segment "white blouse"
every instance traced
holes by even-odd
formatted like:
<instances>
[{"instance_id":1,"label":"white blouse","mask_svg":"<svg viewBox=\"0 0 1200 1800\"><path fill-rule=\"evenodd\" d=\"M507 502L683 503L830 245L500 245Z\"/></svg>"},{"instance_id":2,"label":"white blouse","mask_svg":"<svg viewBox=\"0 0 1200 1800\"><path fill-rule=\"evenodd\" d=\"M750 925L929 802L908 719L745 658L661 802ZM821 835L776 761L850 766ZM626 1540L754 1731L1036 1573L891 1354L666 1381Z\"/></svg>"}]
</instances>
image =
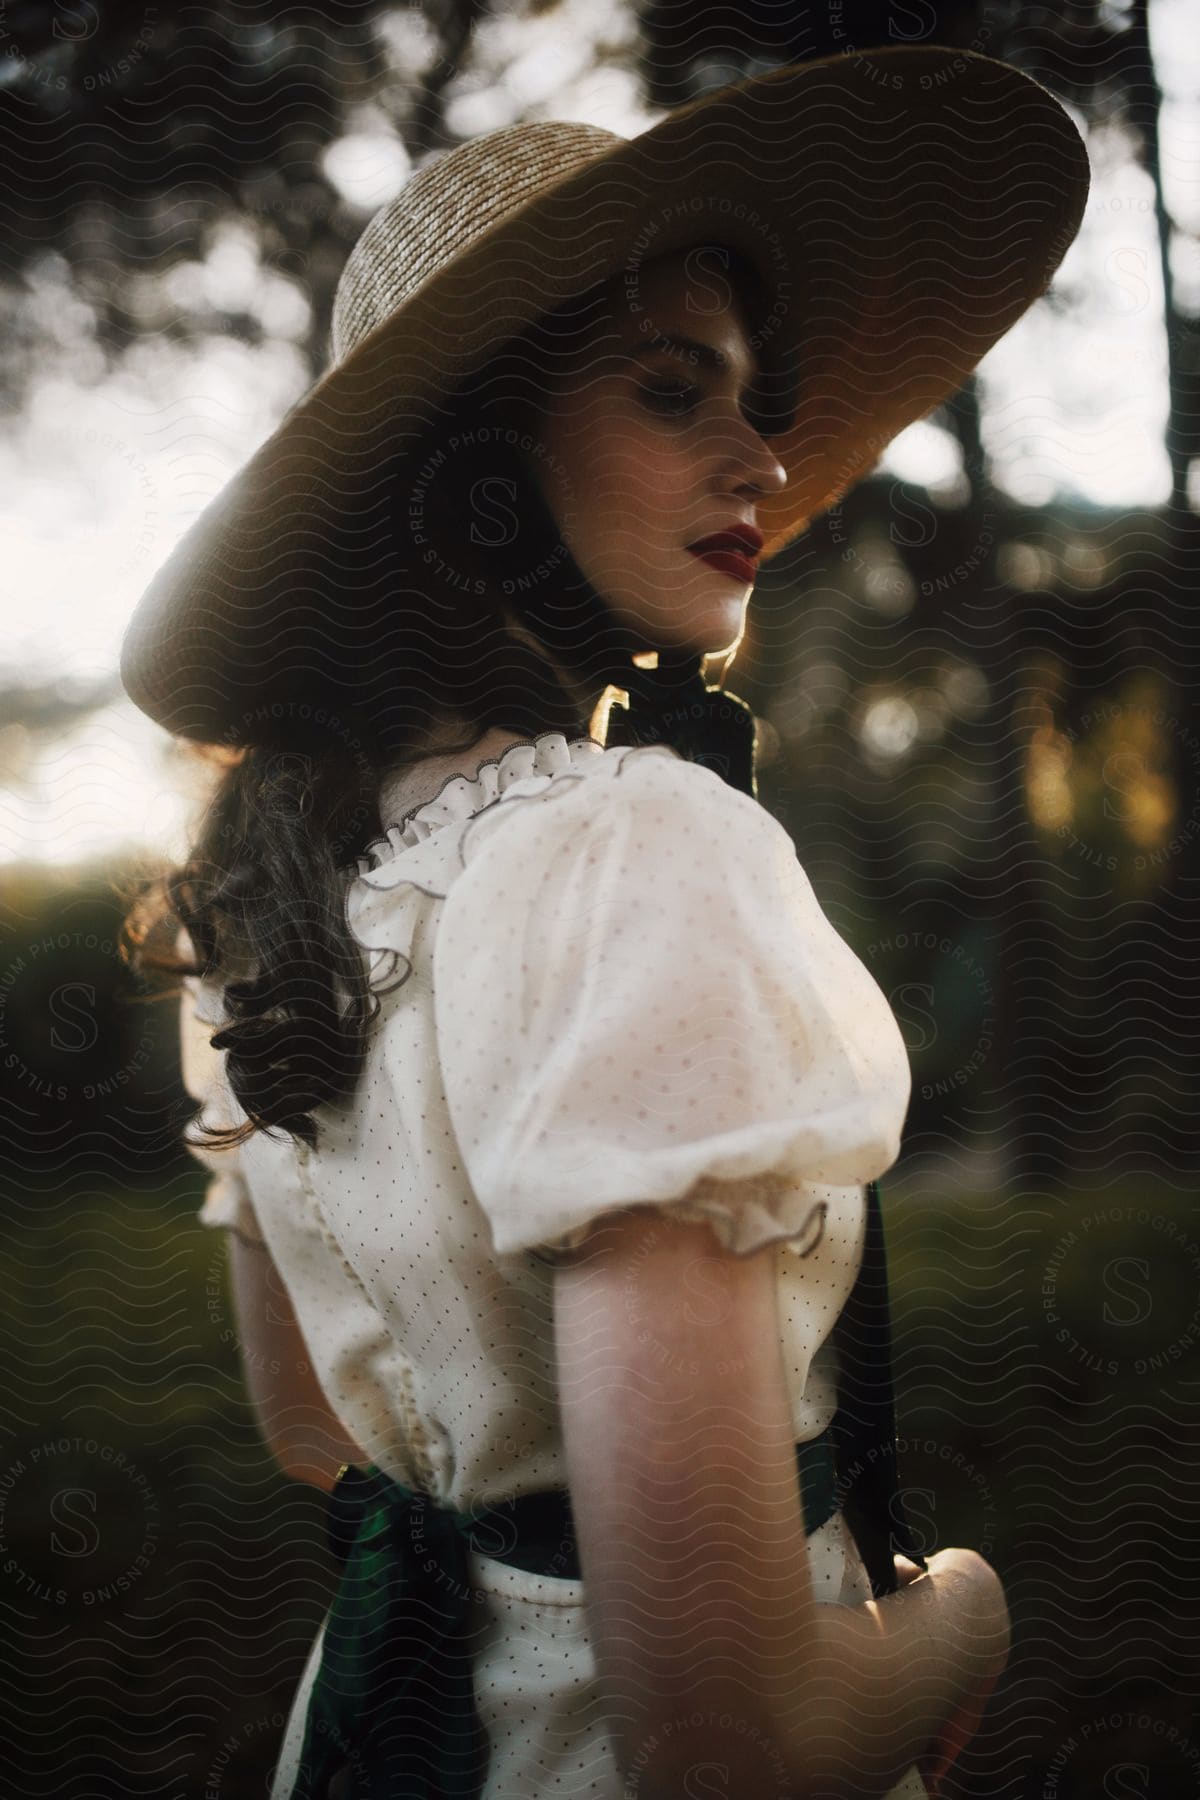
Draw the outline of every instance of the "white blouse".
<instances>
[{"instance_id":1,"label":"white blouse","mask_svg":"<svg viewBox=\"0 0 1200 1800\"><path fill-rule=\"evenodd\" d=\"M758 803L666 745L610 748L550 731L446 785L372 844L348 879L347 915L381 996L364 1076L349 1106L321 1109L317 1151L259 1132L237 1152L214 1153L185 1140L214 1176L199 1219L264 1237L288 1290L322 1388L350 1434L388 1475L459 1509L567 1483L553 1357L553 1257L605 1212L637 1204L704 1221L737 1254L776 1245L781 1332L797 1442L820 1434L837 1408L831 1331L858 1272L865 1229L865 1185L895 1162L912 1084L904 1042L884 994L823 913L785 829ZM814 1583L827 1600L869 1596L859 1557L838 1516L810 1540ZM206 1073L188 1076L205 1119L239 1118L214 1051ZM223 1018L219 991L190 982L197 1016L211 1026ZM495 1578L510 1602L513 1582L581 1590L506 1570ZM570 1691L587 1671L578 1646Z\"/></svg>"}]
</instances>

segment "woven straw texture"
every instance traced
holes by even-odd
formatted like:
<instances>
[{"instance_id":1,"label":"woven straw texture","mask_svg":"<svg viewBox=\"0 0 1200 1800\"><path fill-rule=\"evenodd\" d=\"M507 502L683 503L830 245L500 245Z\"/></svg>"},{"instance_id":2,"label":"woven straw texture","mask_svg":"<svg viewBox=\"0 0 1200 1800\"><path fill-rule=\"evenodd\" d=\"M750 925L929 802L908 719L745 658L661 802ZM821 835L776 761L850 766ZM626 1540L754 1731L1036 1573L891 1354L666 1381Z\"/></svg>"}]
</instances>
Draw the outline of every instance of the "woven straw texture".
<instances>
[{"instance_id":1,"label":"woven straw texture","mask_svg":"<svg viewBox=\"0 0 1200 1800\"><path fill-rule=\"evenodd\" d=\"M436 272L555 178L589 162L624 141L618 135L594 126L553 121L512 125L468 144L425 165L370 221L347 261L335 295L331 340L332 362L342 363L364 338L402 307Z\"/></svg>"}]
</instances>

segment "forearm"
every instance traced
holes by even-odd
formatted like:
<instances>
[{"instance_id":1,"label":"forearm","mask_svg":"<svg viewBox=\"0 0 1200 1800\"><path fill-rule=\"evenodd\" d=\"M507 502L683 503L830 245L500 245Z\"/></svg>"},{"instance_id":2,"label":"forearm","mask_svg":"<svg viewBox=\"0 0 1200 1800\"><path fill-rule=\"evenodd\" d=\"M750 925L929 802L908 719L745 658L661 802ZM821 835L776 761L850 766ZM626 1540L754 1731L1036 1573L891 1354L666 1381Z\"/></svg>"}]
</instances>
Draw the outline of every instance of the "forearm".
<instances>
[{"instance_id":1,"label":"forearm","mask_svg":"<svg viewBox=\"0 0 1200 1800\"><path fill-rule=\"evenodd\" d=\"M701 1513L692 1529L698 1557L685 1602L676 1607L661 1581L651 1581L598 1621L597 1643L617 1646L600 1660L618 1765L642 1800L675 1800L711 1781L714 1791L763 1800L864 1800L888 1794L926 1750L961 1698L964 1677L973 1676L972 1647L947 1614L952 1609L945 1582L924 1576L887 1598L851 1607L814 1602L807 1559L800 1571L788 1559L791 1538L778 1519L751 1518L744 1536L747 1545L768 1553L770 1568L735 1588L706 1569L707 1522ZM641 1639L656 1632L668 1616L673 1657L638 1652ZM646 1507L638 1531L652 1538L659 1509ZM794 1538L802 1546L804 1537L797 1505Z\"/></svg>"},{"instance_id":2,"label":"forearm","mask_svg":"<svg viewBox=\"0 0 1200 1800\"><path fill-rule=\"evenodd\" d=\"M330 1407L315 1374L286 1289L267 1248L231 1231L228 1235L230 1280L246 1389L264 1440L283 1471L293 1479L306 1481L328 1492L342 1463L367 1459Z\"/></svg>"},{"instance_id":3,"label":"forearm","mask_svg":"<svg viewBox=\"0 0 1200 1800\"><path fill-rule=\"evenodd\" d=\"M642 1734L636 1765L622 1766L625 1777L637 1776L641 1800L678 1800L701 1769L719 1770L724 1791L772 1800L874 1800L887 1795L922 1755L968 1691L1004 1662L1008 1630L944 1568L937 1578L926 1574L885 1599L848 1607L822 1603L813 1609L812 1635L801 1669L782 1670L750 1700L744 1682L711 1683L673 1717L663 1713Z\"/></svg>"},{"instance_id":4,"label":"forearm","mask_svg":"<svg viewBox=\"0 0 1200 1800\"><path fill-rule=\"evenodd\" d=\"M887 1794L957 1709L949 1662L956 1634L945 1630L942 1602L949 1590L932 1572L881 1602L846 1609L817 1602L805 1528L793 1409L781 1346L776 1268L771 1256L724 1256L708 1229L631 1209L599 1222L584 1245L555 1271L555 1341L566 1458L600 1694L621 1775L642 1800L673 1800L701 1788L768 1800ZM701 1292L720 1303L719 1355L714 1354L713 1309L680 1304L679 1297ZM975 1557L967 1565L984 1600L992 1573ZM632 1308L653 1327L629 1330Z\"/></svg>"}]
</instances>

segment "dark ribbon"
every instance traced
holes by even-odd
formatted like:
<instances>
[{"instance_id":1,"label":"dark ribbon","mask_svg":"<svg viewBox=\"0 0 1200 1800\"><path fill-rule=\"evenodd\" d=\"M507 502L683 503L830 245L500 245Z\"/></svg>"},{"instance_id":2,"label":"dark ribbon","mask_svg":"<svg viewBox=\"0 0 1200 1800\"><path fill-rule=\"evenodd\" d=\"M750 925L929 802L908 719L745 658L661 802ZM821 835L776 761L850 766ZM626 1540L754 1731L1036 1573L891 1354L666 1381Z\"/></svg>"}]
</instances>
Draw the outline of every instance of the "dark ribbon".
<instances>
[{"instance_id":1,"label":"dark ribbon","mask_svg":"<svg viewBox=\"0 0 1200 1800\"><path fill-rule=\"evenodd\" d=\"M460 1513L437 1506L429 1496L392 1480L376 1467L343 1466L329 1500L327 1529L330 1551L341 1567L306 1717L305 1734L291 1800L479 1800L486 1779L490 1746L474 1700L472 1631L481 1627L470 1577L469 1550L546 1577L581 1579L569 1491L546 1489L490 1507ZM811 1535L839 1508L832 1438L830 1430L795 1447L806 1533Z\"/></svg>"},{"instance_id":2,"label":"dark ribbon","mask_svg":"<svg viewBox=\"0 0 1200 1800\"><path fill-rule=\"evenodd\" d=\"M706 686L694 651L659 651L659 668L650 671L633 664L615 680L630 696L627 709L614 704L609 712L606 745L670 744L686 758L712 770L730 785L757 799L755 768L756 718L748 705L733 694Z\"/></svg>"},{"instance_id":3,"label":"dark ribbon","mask_svg":"<svg viewBox=\"0 0 1200 1800\"><path fill-rule=\"evenodd\" d=\"M864 1251L858 1274L832 1334L838 1360L837 1394L838 1408L830 1427L836 1462L839 1501L870 1580L873 1597L878 1598L898 1590L894 1558L897 1551L927 1570L926 1556L907 1519L898 1479L892 1345L885 1241L878 1181L867 1183Z\"/></svg>"}]
</instances>

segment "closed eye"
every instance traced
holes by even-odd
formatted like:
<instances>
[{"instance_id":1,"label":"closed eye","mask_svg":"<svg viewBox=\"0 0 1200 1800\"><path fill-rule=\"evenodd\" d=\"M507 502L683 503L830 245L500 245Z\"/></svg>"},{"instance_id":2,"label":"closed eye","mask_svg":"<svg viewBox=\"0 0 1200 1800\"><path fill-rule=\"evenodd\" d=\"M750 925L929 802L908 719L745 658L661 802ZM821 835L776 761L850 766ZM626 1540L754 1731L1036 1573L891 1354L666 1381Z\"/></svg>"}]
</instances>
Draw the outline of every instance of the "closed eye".
<instances>
[{"instance_id":1,"label":"closed eye","mask_svg":"<svg viewBox=\"0 0 1200 1800\"><path fill-rule=\"evenodd\" d=\"M667 384L643 385L640 390L644 402L653 410L669 417L682 417L692 412L704 397L704 390L696 384L671 383ZM748 401L743 406L743 415L751 426L765 439L785 430L791 421L791 414L778 418L768 418L759 405Z\"/></svg>"},{"instance_id":2,"label":"closed eye","mask_svg":"<svg viewBox=\"0 0 1200 1800\"><path fill-rule=\"evenodd\" d=\"M681 384L674 383L667 385L646 385L641 388L642 396L651 409L672 416L680 416L692 410L703 396L701 389L694 384Z\"/></svg>"},{"instance_id":3,"label":"closed eye","mask_svg":"<svg viewBox=\"0 0 1200 1800\"><path fill-rule=\"evenodd\" d=\"M792 429L798 408L798 385L793 374L778 366L760 366L741 392L742 415L764 441ZM632 361L651 356L684 354L689 362L726 377L730 371L730 358L718 347L692 338L660 331L653 334L653 340L625 352ZM683 418L704 398L705 390L693 382L672 381L662 371L656 385L640 389L646 408L666 417Z\"/></svg>"}]
</instances>

